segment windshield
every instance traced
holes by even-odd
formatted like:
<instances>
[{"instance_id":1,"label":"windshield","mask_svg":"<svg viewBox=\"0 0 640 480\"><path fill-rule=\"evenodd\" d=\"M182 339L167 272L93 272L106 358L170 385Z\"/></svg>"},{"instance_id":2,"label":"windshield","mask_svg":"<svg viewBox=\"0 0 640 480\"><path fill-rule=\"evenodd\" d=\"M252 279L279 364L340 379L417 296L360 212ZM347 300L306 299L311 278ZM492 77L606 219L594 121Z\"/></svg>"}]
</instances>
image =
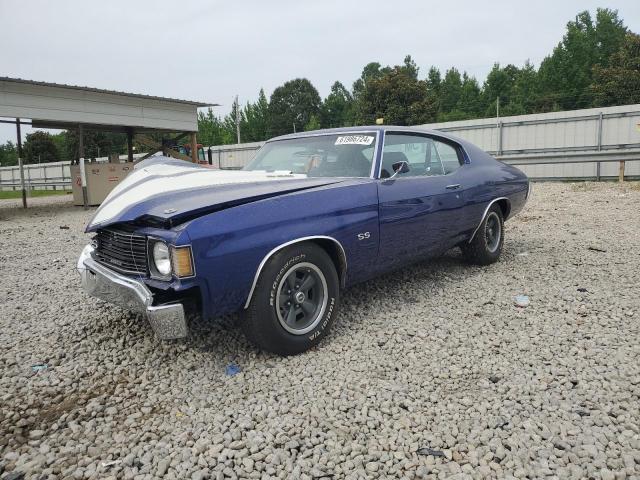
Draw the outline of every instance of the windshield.
<instances>
[{"instance_id":1,"label":"windshield","mask_svg":"<svg viewBox=\"0 0 640 480\"><path fill-rule=\"evenodd\" d=\"M310 177L369 177L371 172L374 153L376 133L371 132L350 134L333 134L280 140L267 143L244 169L252 171L283 171L296 174L305 174Z\"/></svg>"}]
</instances>

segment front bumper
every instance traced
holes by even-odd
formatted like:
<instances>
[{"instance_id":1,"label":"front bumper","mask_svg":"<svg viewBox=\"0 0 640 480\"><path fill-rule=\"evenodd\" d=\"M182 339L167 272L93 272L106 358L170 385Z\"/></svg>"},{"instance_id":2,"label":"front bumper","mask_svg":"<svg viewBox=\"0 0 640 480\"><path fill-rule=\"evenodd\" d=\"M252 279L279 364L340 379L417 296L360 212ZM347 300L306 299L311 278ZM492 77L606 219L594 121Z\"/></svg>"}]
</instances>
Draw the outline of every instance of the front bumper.
<instances>
[{"instance_id":1,"label":"front bumper","mask_svg":"<svg viewBox=\"0 0 640 480\"><path fill-rule=\"evenodd\" d=\"M181 303L153 306L153 294L143 282L117 273L95 261L92 257L93 246L87 245L83 250L77 263L77 269L80 274L83 288L88 294L126 309L145 314L157 337L164 340L182 338L186 337L188 332L184 308Z\"/></svg>"}]
</instances>

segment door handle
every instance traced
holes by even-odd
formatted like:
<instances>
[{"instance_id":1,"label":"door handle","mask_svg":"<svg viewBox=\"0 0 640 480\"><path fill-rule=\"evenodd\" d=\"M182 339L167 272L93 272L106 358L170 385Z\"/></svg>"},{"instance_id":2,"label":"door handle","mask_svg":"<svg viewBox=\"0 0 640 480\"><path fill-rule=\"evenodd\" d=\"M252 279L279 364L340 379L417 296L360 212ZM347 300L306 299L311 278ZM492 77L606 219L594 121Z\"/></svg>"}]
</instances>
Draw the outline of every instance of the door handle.
<instances>
[{"instance_id":1,"label":"door handle","mask_svg":"<svg viewBox=\"0 0 640 480\"><path fill-rule=\"evenodd\" d=\"M459 189L461 186L461 184L451 184L453 185L448 185L444 188L451 190Z\"/></svg>"}]
</instances>

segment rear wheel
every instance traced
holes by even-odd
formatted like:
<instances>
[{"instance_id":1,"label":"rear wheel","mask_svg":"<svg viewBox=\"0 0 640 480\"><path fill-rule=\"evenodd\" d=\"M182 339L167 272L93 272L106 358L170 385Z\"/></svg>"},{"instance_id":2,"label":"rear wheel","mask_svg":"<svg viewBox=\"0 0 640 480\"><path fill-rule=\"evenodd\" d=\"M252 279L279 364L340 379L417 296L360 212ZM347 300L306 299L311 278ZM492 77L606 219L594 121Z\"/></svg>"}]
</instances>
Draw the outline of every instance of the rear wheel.
<instances>
[{"instance_id":1,"label":"rear wheel","mask_svg":"<svg viewBox=\"0 0 640 480\"><path fill-rule=\"evenodd\" d=\"M464 255L469 262L481 265L487 265L496 262L499 258L503 247L504 239L504 221L502 211L498 205L494 204L489 210L487 214L470 243L466 243L461 246L462 251Z\"/></svg>"},{"instance_id":2,"label":"rear wheel","mask_svg":"<svg viewBox=\"0 0 640 480\"><path fill-rule=\"evenodd\" d=\"M261 349L282 355L290 355L303 352L320 342L329 330L337 311L339 296L339 279L334 265L331 259L323 249L312 243L300 243L287 248L275 254L265 265L257 282L249 307L245 310L241 323L241 328L248 339Z\"/></svg>"}]
</instances>

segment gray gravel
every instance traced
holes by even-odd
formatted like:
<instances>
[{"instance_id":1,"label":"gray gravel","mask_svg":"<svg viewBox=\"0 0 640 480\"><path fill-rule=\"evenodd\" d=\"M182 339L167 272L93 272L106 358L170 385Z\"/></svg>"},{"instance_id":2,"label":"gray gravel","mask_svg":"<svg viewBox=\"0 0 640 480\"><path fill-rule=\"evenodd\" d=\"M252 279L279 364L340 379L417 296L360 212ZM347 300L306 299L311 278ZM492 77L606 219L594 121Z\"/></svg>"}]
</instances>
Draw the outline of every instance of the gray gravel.
<instances>
[{"instance_id":1,"label":"gray gravel","mask_svg":"<svg viewBox=\"0 0 640 480\"><path fill-rule=\"evenodd\" d=\"M430 478L640 478L640 213L640 187L632 184L538 184L529 207L508 224L503 260L487 268L465 266L457 252L367 283L346 293L333 333L317 349L294 358L281 358L259 352L248 345L230 319L208 329L199 324L188 341L159 342L148 325L135 316L83 295L73 265L88 237L81 230L92 211L59 204L22 210L0 202L0 345L0 478L126 478ZM521 293L531 297L528 308L516 308L513 298ZM225 376L225 367L233 361L243 369L237 376Z\"/></svg>"}]
</instances>

